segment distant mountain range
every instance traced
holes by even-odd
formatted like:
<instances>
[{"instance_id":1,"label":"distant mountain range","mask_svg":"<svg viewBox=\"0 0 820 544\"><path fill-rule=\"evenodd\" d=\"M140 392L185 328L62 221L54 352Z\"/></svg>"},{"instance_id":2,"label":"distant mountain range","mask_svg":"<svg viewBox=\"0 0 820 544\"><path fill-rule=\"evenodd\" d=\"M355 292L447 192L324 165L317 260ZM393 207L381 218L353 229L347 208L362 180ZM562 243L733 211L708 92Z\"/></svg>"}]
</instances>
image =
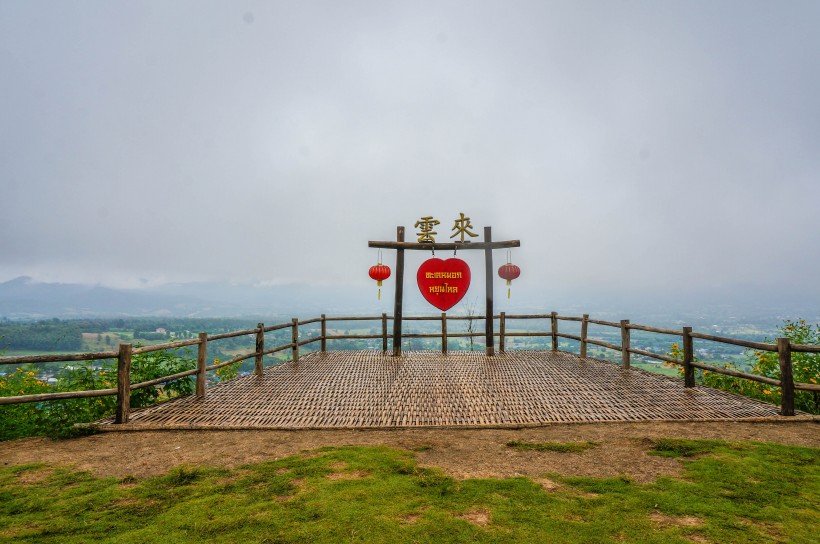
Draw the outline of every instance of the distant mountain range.
<instances>
[{"instance_id":1,"label":"distant mountain range","mask_svg":"<svg viewBox=\"0 0 820 544\"><path fill-rule=\"evenodd\" d=\"M376 315L393 312L393 285L383 287L381 301L377 301L375 284L348 286L326 286L301 284L266 286L220 282L179 283L141 289L119 289L96 285L39 282L24 276L0 284L0 319L29 320L53 318L168 316L173 317L311 317L323 313L330 315ZM778 322L784 318L802 317L814 322L820 321L820 300L795 293L769 292L752 288L720 289L687 294L669 293L665 295L592 290L576 293L556 287L549 291L542 290L541 286L524 283L514 289L512 300L506 300L506 289L496 288L495 312L520 313L546 313L553 310L569 315L587 313L605 319L627 319L658 325L674 323L681 319L693 324L719 318L738 319L768 319ZM434 315L439 311L425 302L408 278L405 284L404 315ZM484 288L481 280L473 285L464 300L449 313L464 313L467 304L474 305L476 313L484 312Z\"/></svg>"},{"instance_id":2,"label":"distant mountain range","mask_svg":"<svg viewBox=\"0 0 820 544\"><path fill-rule=\"evenodd\" d=\"M304 313L331 313L335 311L366 311L375 294L366 289L319 287L300 285L262 287L221 283L195 283L171 284L149 289L120 289L101 286L63 283L41 283L24 276L0 284L0 318L21 319L137 316L224 317L259 315L307 315Z\"/></svg>"}]
</instances>

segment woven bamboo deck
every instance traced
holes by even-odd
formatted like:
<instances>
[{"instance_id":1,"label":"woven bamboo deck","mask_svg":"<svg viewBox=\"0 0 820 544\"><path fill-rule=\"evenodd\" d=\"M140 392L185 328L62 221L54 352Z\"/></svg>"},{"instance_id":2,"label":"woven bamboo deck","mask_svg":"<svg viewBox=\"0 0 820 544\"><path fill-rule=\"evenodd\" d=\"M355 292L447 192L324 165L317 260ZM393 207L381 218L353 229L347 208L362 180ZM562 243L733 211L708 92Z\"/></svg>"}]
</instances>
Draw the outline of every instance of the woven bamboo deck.
<instances>
[{"instance_id":1,"label":"woven bamboo deck","mask_svg":"<svg viewBox=\"0 0 820 544\"><path fill-rule=\"evenodd\" d=\"M275 429L529 426L563 422L736 420L780 417L776 406L704 387L684 389L682 380L638 370L624 370L614 364L551 351L513 351L490 357L478 352L456 352L445 355L435 352L409 352L398 358L372 351L334 352L305 354L297 364L290 362L266 368L263 376L245 376L210 388L204 398L186 397L133 412L127 425L114 425L111 419L99 423L103 430L196 429Z\"/></svg>"}]
</instances>

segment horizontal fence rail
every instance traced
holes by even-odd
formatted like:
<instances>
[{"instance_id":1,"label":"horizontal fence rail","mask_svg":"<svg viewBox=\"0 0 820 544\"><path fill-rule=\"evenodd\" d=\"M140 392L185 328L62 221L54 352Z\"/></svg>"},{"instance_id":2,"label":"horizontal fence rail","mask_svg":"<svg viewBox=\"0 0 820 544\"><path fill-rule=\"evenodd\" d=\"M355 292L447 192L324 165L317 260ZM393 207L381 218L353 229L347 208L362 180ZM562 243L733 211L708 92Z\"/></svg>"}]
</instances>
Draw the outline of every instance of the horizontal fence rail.
<instances>
[{"instance_id":1,"label":"horizontal fence rail","mask_svg":"<svg viewBox=\"0 0 820 544\"><path fill-rule=\"evenodd\" d=\"M466 332L447 331L448 321L467 321L471 323L485 319L485 315L404 316L405 321L439 321L442 331L430 333L402 333L399 340L389 333L387 323L395 318L384 313L379 316L322 316L303 320L294 318L289 322L266 326L260 322L256 328L209 335L203 332L196 338L133 348L131 344L120 344L118 351L0 357L0 365L86 361L117 359L117 387L97 390L71 391L0 397L0 405L117 395L116 423L128 423L130 411L130 391L160 385L179 379L195 376L197 397L206 395L206 373L255 358L254 374L261 375L263 371L263 357L291 349L291 361L299 362L299 347L320 342L320 351L327 351L327 341L382 339L382 351L388 352L388 341L441 338L442 352L448 352L448 338L481 338L486 334L470 329ZM581 316L565 316L554 312L547 314L506 314L502 312L492 318L499 321L499 329L492 336L499 339L499 352L504 353L507 339L515 337L551 337L551 351L559 351L559 338L580 342L580 357L586 358L588 345L593 345L620 352L622 367L629 368L632 354L683 366L685 387L695 386L694 370L698 369L775 386L782 388L781 415L794 415L794 390L820 392L820 385L793 382L791 353L820 353L820 346L793 344L783 337L775 343L758 342L695 332L689 326L678 330L633 324L626 320L618 322L590 318L588 314ZM694 360L693 339L715 342L761 351L779 353L780 379L704 364ZM197 345L197 368L138 383L131 383L131 357L135 355L167 350L174 350ZM633 330L681 337L683 358L679 359L663 354L631 347L629 334ZM252 335L256 337L254 351L238 355L226 361L207 365L208 344L219 340ZM327 323L378 321L381 333L359 334L336 334L328 332ZM589 324L619 329L621 338L620 345L589 337ZM509 331L508 320L547 320L541 331ZM286 329L291 331L289 342L265 349L265 334ZM580 335L559 332L559 321L577 322L582 326ZM319 334L301 339L299 327L320 324Z\"/></svg>"}]
</instances>

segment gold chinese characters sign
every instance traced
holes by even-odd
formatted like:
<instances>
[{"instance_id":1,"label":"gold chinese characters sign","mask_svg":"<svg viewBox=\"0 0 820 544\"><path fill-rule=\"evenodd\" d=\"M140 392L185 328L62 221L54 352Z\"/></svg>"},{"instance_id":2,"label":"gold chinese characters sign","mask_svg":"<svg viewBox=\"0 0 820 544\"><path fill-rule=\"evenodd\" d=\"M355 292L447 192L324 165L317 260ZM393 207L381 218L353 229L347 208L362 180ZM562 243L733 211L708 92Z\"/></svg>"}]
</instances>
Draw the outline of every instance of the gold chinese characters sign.
<instances>
[{"instance_id":1,"label":"gold chinese characters sign","mask_svg":"<svg viewBox=\"0 0 820 544\"><path fill-rule=\"evenodd\" d=\"M439 233L434 230L441 222L431 216L423 216L414 224L415 228L419 229L417 233L419 243L435 243L435 236ZM464 215L464 213L460 213L460 217L454 220L454 225L450 231L455 231L450 237L450 239L460 237L456 242L469 243L469 239L465 240L465 236L474 237L479 236L470 229L476 228L471 223L471 218Z\"/></svg>"}]
</instances>

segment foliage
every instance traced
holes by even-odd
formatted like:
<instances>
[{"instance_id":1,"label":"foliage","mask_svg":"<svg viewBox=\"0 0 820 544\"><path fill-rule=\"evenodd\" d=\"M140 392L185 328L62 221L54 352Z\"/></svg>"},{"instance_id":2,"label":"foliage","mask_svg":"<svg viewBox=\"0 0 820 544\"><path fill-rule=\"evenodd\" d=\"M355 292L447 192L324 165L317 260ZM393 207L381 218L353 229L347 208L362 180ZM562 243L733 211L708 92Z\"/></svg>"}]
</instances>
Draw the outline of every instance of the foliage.
<instances>
[{"instance_id":1,"label":"foliage","mask_svg":"<svg viewBox=\"0 0 820 544\"><path fill-rule=\"evenodd\" d=\"M650 454L666 457L691 457L714 452L723 442L718 441L700 440L695 440L672 438L661 438L653 440L653 447Z\"/></svg>"},{"instance_id":2,"label":"foliage","mask_svg":"<svg viewBox=\"0 0 820 544\"><path fill-rule=\"evenodd\" d=\"M730 444L716 441L701 446L694 440L689 449L703 451L698 457L682 457L684 472L680 478L667 477L642 485L623 477L606 479L549 475L560 486L546 490L529 478L455 480L437 469L419 468L410 452L380 447L324 448L307 454L230 469L182 466L154 478L96 478L86 473L41 464L0 468L0 541L77 542L343 542L624 542L647 543L725 542L812 542L820 528L814 505L820 501L820 453L818 449L757 443Z\"/></svg>"},{"instance_id":3,"label":"foliage","mask_svg":"<svg viewBox=\"0 0 820 544\"><path fill-rule=\"evenodd\" d=\"M781 396L779 387L704 370L695 372L697 381L707 386L743 395L780 405ZM820 345L820 324L812 325L805 320L786 320L779 328L779 336L787 338L794 344ZM794 382L817 384L820 380L820 353L792 353ZM748 358L754 374L775 379L780 378L778 353L763 351L748 352ZM820 396L817 392L795 391L795 409L820 415ZM683 349L677 344L672 344L671 351L666 355L683 360ZM723 368L739 371L747 371L727 362ZM693 357L694 362L699 362L698 357ZM682 375L683 369L678 367Z\"/></svg>"},{"instance_id":4,"label":"foliage","mask_svg":"<svg viewBox=\"0 0 820 544\"><path fill-rule=\"evenodd\" d=\"M90 422L110 416L114 412L116 405L116 396L103 396L91 398L55 400L38 403L26 403L0 406L0 441L36 435L45 435L53 437L67 437L88 432L74 427L75 423ZM117 388L116 361L93 361L80 364L66 366L56 375L57 383L53 386L36 378L35 371L21 367L0 378L0 396L11 396L64 391L76 391ZM195 368L195 360L186 354L181 355L166 350L132 356L131 383L143 382ZM191 394L195 385L191 377L186 377L165 384L161 387L149 387L131 391L131 406L135 408L149 405L163 399Z\"/></svg>"},{"instance_id":5,"label":"foliage","mask_svg":"<svg viewBox=\"0 0 820 544\"><path fill-rule=\"evenodd\" d=\"M792 344L815 345L820 345L820 324L811 325L804 319L798 320L786 320L784 325L779 329L782 337L788 338ZM820 379L820 353L792 353L791 357L794 377L794 382L817 384ZM753 371L758 374L779 379L780 374L778 357L777 353L757 351L752 355L755 357ZM816 393L797 391L795 395L795 409L813 413L820 413L820 395ZM775 402L780 402L779 394L777 394Z\"/></svg>"},{"instance_id":6,"label":"foliage","mask_svg":"<svg viewBox=\"0 0 820 544\"><path fill-rule=\"evenodd\" d=\"M196 361L187 350L181 353L163 350L137 355L132 358L131 381L135 383L147 381L182 372L196 368ZM193 377L185 377L164 384L162 388L150 387L132 391L131 402L131 407L138 407L145 406L164 399L179 396L190 395L194 392L195 383Z\"/></svg>"},{"instance_id":7,"label":"foliage","mask_svg":"<svg viewBox=\"0 0 820 544\"><path fill-rule=\"evenodd\" d=\"M597 446L596 443L587 441L575 442L554 442L530 443L517 440L506 442L505 446L521 450L547 451L563 453L579 453Z\"/></svg>"},{"instance_id":8,"label":"foliage","mask_svg":"<svg viewBox=\"0 0 820 544\"><path fill-rule=\"evenodd\" d=\"M196 337L196 333L202 331L211 334L253 328L259 320L227 318L140 318L121 319L73 319L61 320L56 318L34 322L0 321L0 348L16 351L51 352L79 351L88 348L81 333L113 333L124 339L136 338L151 341L165 340L173 335L165 333L150 332L162 328L172 332L174 337L180 339ZM248 346L248 339L244 337L222 339L218 345L226 349L241 349ZM273 318L274 322L284 321L284 318ZM101 340L98 336L96 344L100 344ZM280 333L276 333L272 336L277 337ZM289 331L281 331L283 335Z\"/></svg>"},{"instance_id":9,"label":"foliage","mask_svg":"<svg viewBox=\"0 0 820 544\"><path fill-rule=\"evenodd\" d=\"M81 350L83 326L79 322L73 321L61 321L56 319L32 323L0 323L0 348L7 349L59 351Z\"/></svg>"},{"instance_id":10,"label":"foliage","mask_svg":"<svg viewBox=\"0 0 820 544\"><path fill-rule=\"evenodd\" d=\"M237 362L217 369L215 372L220 382L227 381L234 379L239 375L240 366ZM214 362L215 365L220 363L219 359L215 357Z\"/></svg>"},{"instance_id":11,"label":"foliage","mask_svg":"<svg viewBox=\"0 0 820 544\"><path fill-rule=\"evenodd\" d=\"M36 403L27 403L26 404L8 405L0 406L0 440L5 440L38 434L35 430L44 423L42 411ZM51 392L52 388L45 382L38 379L34 371L28 370L18 367L0 378L0 396L12 396L28 394L34 394Z\"/></svg>"}]
</instances>

